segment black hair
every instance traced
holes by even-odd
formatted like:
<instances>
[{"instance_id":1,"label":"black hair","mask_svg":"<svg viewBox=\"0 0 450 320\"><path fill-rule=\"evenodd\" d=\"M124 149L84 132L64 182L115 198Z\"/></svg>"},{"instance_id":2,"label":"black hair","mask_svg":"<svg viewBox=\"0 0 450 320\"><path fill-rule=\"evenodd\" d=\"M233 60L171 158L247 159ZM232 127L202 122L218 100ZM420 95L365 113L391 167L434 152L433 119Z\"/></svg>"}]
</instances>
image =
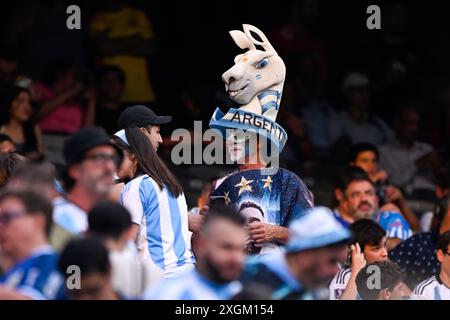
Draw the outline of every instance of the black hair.
<instances>
[{"instance_id":1,"label":"black hair","mask_svg":"<svg viewBox=\"0 0 450 320\"><path fill-rule=\"evenodd\" d=\"M265 215L261 207L255 203L251 201L246 201L241 204L238 211L240 212L245 209L248 208L254 208L260 211L263 217L265 216Z\"/></svg>"},{"instance_id":2,"label":"black hair","mask_svg":"<svg viewBox=\"0 0 450 320\"><path fill-rule=\"evenodd\" d=\"M182 187L175 177L170 171L161 159L160 159L150 141L140 129L135 127L125 129L126 137L129 144L126 149L130 153L134 154L137 162L137 171L134 177L136 177L142 174L146 174L150 177L157 183L161 190L166 187L174 197L177 197L183 193ZM123 147L124 143L117 146Z\"/></svg>"},{"instance_id":3,"label":"black hair","mask_svg":"<svg viewBox=\"0 0 450 320\"><path fill-rule=\"evenodd\" d=\"M221 204L215 204L210 206L210 208L205 218L204 222L202 226L202 230L206 228L215 221L220 220L224 220L238 226L245 226L246 220L244 216L232 208L232 207Z\"/></svg>"},{"instance_id":4,"label":"black hair","mask_svg":"<svg viewBox=\"0 0 450 320\"><path fill-rule=\"evenodd\" d=\"M30 96L30 92L25 88L13 85L5 89L2 93L2 98L0 104L1 109L0 124L3 125L7 124L10 120L11 116L11 109L13 101L18 97L20 93L25 92ZM35 129L35 121L32 115L26 122L22 124L24 132L25 143L23 153L28 153L37 150L37 139Z\"/></svg>"},{"instance_id":5,"label":"black hair","mask_svg":"<svg viewBox=\"0 0 450 320\"><path fill-rule=\"evenodd\" d=\"M71 241L66 245L61 254L58 263L58 268L63 275L67 276L68 267L73 266L78 266L80 269L82 277L94 273L106 274L110 272L110 264L108 251L100 239L93 237L86 237L88 238L76 239Z\"/></svg>"},{"instance_id":6,"label":"black hair","mask_svg":"<svg viewBox=\"0 0 450 320\"><path fill-rule=\"evenodd\" d=\"M360 142L362 143L353 144L350 148L349 153L349 157L348 162L354 162L356 161L359 154L366 151L370 151L374 153L376 156L377 161L379 158L379 154L378 150L376 146L370 143L366 142Z\"/></svg>"},{"instance_id":7,"label":"black hair","mask_svg":"<svg viewBox=\"0 0 450 320\"><path fill-rule=\"evenodd\" d=\"M53 207L51 201L45 197L33 191L29 190L13 190L5 189L0 195L0 202L8 199L13 198L19 200L25 208L26 214L31 215L43 215L45 218L45 232L46 236L49 236L51 229L52 225L52 221Z\"/></svg>"},{"instance_id":8,"label":"black hair","mask_svg":"<svg viewBox=\"0 0 450 320\"><path fill-rule=\"evenodd\" d=\"M382 289L387 289L391 292L399 283L403 281L404 276L400 268L394 263L390 261L378 261L367 265L362 269L358 272L356 279L357 291L362 300L377 300ZM369 287L370 279L374 274L372 270L377 268L380 272L380 287Z\"/></svg>"},{"instance_id":9,"label":"black hair","mask_svg":"<svg viewBox=\"0 0 450 320\"><path fill-rule=\"evenodd\" d=\"M123 233L131 227L132 223L130 214L126 208L117 203L110 201L103 201L96 204L91 210L88 215L89 231L93 234L103 237L108 237L117 240L121 237Z\"/></svg>"},{"instance_id":10,"label":"black hair","mask_svg":"<svg viewBox=\"0 0 450 320\"><path fill-rule=\"evenodd\" d=\"M116 74L120 82L124 85L126 78L124 71L119 67L115 65L102 65L104 66L100 67L96 74L95 81L97 83L99 83L107 74L112 73Z\"/></svg>"},{"instance_id":11,"label":"black hair","mask_svg":"<svg viewBox=\"0 0 450 320\"><path fill-rule=\"evenodd\" d=\"M2 133L0 133L0 143L2 143L6 141L8 141L14 144L13 140L7 135Z\"/></svg>"},{"instance_id":12,"label":"black hair","mask_svg":"<svg viewBox=\"0 0 450 320\"><path fill-rule=\"evenodd\" d=\"M360 219L353 223L350 227L351 237L348 245L359 243L362 252L367 244L373 246L380 245L382 240L387 234L385 230L376 222L370 219Z\"/></svg>"},{"instance_id":13,"label":"black hair","mask_svg":"<svg viewBox=\"0 0 450 320\"><path fill-rule=\"evenodd\" d=\"M355 181L366 181L370 183L371 185L375 187L374 184L367 174L364 170L356 166L349 166L345 168L345 169L338 177L335 182L335 188L340 190L344 192L351 183Z\"/></svg>"},{"instance_id":14,"label":"black hair","mask_svg":"<svg viewBox=\"0 0 450 320\"><path fill-rule=\"evenodd\" d=\"M440 235L436 244L436 249L439 250L440 250L445 253L448 253L448 248L450 244L450 231L446 231Z\"/></svg>"}]
</instances>

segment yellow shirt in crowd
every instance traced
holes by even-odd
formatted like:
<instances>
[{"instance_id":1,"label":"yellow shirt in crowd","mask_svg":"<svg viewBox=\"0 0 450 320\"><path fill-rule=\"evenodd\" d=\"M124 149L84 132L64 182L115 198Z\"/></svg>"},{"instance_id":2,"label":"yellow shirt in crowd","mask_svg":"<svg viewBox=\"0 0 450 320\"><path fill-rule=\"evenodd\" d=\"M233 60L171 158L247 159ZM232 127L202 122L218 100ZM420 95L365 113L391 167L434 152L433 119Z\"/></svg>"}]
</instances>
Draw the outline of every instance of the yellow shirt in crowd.
<instances>
[{"instance_id":1,"label":"yellow shirt in crowd","mask_svg":"<svg viewBox=\"0 0 450 320\"><path fill-rule=\"evenodd\" d=\"M139 35L144 39L150 39L154 37L150 22L145 13L140 10L128 7L124 7L116 12L102 12L94 16L90 26L90 30L92 34L106 32L107 37L111 39ZM146 58L129 55L116 55L103 57L102 63L105 64L115 65L119 67L124 71L126 78L126 82L122 99L123 102L153 102L155 98L154 92L148 75Z\"/></svg>"}]
</instances>

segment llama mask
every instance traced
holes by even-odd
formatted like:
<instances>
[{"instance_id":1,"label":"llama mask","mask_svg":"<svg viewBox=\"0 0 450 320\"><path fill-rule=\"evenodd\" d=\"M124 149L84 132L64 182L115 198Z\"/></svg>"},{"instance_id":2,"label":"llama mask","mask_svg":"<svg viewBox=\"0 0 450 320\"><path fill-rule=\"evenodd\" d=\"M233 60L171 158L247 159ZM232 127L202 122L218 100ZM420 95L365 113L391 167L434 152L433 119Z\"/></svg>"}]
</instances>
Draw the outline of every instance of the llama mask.
<instances>
[{"instance_id":1,"label":"llama mask","mask_svg":"<svg viewBox=\"0 0 450 320\"><path fill-rule=\"evenodd\" d=\"M275 121L279 108L286 71L285 65L262 31L251 25L243 24L243 31L236 30L230 31L230 35L238 47L247 51L235 57L233 66L222 75L226 90L232 100L240 105L239 109L231 108L226 115L217 107L210 122L210 127L219 131L223 138L227 138L227 134L238 128L244 132L256 133L266 137L277 147L278 152L282 151L287 139L287 135L284 129ZM260 40L255 39L252 33L258 36ZM256 48L261 46L262 50Z\"/></svg>"}]
</instances>

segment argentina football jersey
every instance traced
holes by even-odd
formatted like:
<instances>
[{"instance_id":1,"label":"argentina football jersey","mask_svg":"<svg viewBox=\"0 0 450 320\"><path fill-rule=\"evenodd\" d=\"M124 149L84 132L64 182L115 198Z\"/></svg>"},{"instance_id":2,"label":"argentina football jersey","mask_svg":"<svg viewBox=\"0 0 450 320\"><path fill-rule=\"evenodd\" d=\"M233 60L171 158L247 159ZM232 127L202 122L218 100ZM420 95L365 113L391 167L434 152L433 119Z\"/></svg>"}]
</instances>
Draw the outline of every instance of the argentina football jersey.
<instances>
[{"instance_id":1,"label":"argentina football jersey","mask_svg":"<svg viewBox=\"0 0 450 320\"><path fill-rule=\"evenodd\" d=\"M132 222L139 226L139 230L136 241L138 250L141 257L150 263L153 263L163 271L165 277L172 277L183 271L193 268L195 263L194 257L191 248L191 234L188 229L188 217L186 201L183 193L176 199L165 187L162 191L157 183L147 175L141 175L125 185L121 195L121 202L129 211L132 218Z\"/></svg>"}]
</instances>

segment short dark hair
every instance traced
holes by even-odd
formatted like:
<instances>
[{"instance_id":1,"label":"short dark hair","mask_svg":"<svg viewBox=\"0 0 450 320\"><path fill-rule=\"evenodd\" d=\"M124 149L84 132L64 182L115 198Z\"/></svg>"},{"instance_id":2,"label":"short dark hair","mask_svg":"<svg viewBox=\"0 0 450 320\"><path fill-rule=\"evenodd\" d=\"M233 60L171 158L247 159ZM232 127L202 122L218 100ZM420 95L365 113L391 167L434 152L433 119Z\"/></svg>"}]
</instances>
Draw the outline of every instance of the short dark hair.
<instances>
[{"instance_id":1,"label":"short dark hair","mask_svg":"<svg viewBox=\"0 0 450 320\"><path fill-rule=\"evenodd\" d=\"M248 208L254 208L260 211L262 215L262 216L266 216L265 215L261 207L255 203L251 201L244 201L240 206L238 211L240 212L245 209Z\"/></svg>"},{"instance_id":2,"label":"short dark hair","mask_svg":"<svg viewBox=\"0 0 450 320\"><path fill-rule=\"evenodd\" d=\"M218 220L224 220L238 226L245 226L246 220L244 216L238 212L232 207L221 204L213 204L210 208L205 218L202 228L203 229L207 228L211 224Z\"/></svg>"},{"instance_id":3,"label":"short dark hair","mask_svg":"<svg viewBox=\"0 0 450 320\"><path fill-rule=\"evenodd\" d=\"M364 300L374 300L378 299L380 291L384 289L388 289L390 291L401 282L403 281L403 274L400 268L394 263L390 261L377 261L369 264L359 271L356 278L357 291L360 297ZM380 282L380 287L374 288L368 287L369 279L374 273L369 271L375 266L379 268L381 277Z\"/></svg>"},{"instance_id":4,"label":"short dark hair","mask_svg":"<svg viewBox=\"0 0 450 320\"><path fill-rule=\"evenodd\" d=\"M349 162L354 162L356 161L359 154L363 152L369 151L373 152L376 156L377 161L379 158L379 154L378 150L376 146L370 143L366 142L362 142L360 143L354 144L350 147L349 154Z\"/></svg>"},{"instance_id":5,"label":"short dark hair","mask_svg":"<svg viewBox=\"0 0 450 320\"><path fill-rule=\"evenodd\" d=\"M59 270L63 275L67 276L67 270L69 266L75 265L79 267L81 272L81 276L85 276L94 273L107 274L110 270L109 256L108 251L100 239L93 237L89 237L85 238L72 240L66 245L61 254L58 263Z\"/></svg>"},{"instance_id":6,"label":"short dark hair","mask_svg":"<svg viewBox=\"0 0 450 320\"><path fill-rule=\"evenodd\" d=\"M11 190L7 188L2 192L0 194L0 203L6 199L13 198L19 200L25 208L26 214L33 215L43 215L45 219L45 232L46 236L49 236L51 230L52 224L52 218L53 208L52 204L50 200L33 191L29 190Z\"/></svg>"},{"instance_id":7,"label":"short dark hair","mask_svg":"<svg viewBox=\"0 0 450 320\"><path fill-rule=\"evenodd\" d=\"M110 201L101 201L92 208L88 215L89 231L96 235L103 237L109 237L116 240L120 238L124 232L132 226L131 216L127 209L117 203Z\"/></svg>"},{"instance_id":8,"label":"short dark hair","mask_svg":"<svg viewBox=\"0 0 450 320\"><path fill-rule=\"evenodd\" d=\"M115 73L117 76L120 82L124 85L126 78L124 71L119 67L115 65L104 65L98 69L95 79L96 83L100 82L105 76L106 74L111 73Z\"/></svg>"},{"instance_id":9,"label":"short dark hair","mask_svg":"<svg viewBox=\"0 0 450 320\"><path fill-rule=\"evenodd\" d=\"M356 166L347 166L341 173L338 177L335 182L335 188L343 191L344 192L351 183L355 181L365 181L369 182L372 186L374 186L373 181L372 181L364 170Z\"/></svg>"},{"instance_id":10,"label":"short dark hair","mask_svg":"<svg viewBox=\"0 0 450 320\"><path fill-rule=\"evenodd\" d=\"M447 253L448 251L448 247L450 244L450 231L447 231L440 235L436 244L436 248L437 250L441 250L442 252Z\"/></svg>"},{"instance_id":11,"label":"short dark hair","mask_svg":"<svg viewBox=\"0 0 450 320\"><path fill-rule=\"evenodd\" d=\"M358 243L363 251L366 245L379 245L384 237L386 237L387 233L377 222L370 219L360 219L350 225L349 229L351 233L351 237L349 242L349 246L350 245Z\"/></svg>"}]
</instances>

